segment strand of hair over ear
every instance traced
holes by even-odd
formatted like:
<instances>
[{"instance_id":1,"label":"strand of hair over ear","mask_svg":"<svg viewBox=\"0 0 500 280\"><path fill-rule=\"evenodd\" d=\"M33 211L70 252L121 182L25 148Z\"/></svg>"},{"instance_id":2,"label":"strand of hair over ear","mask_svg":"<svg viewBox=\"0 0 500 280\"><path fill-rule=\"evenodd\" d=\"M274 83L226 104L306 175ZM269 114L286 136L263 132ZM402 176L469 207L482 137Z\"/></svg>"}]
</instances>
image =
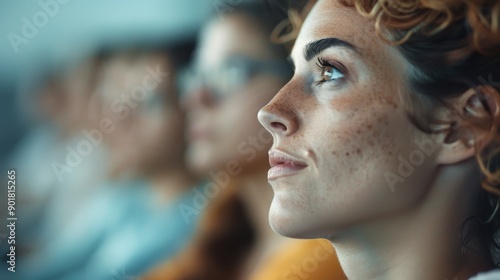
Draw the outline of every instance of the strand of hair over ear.
<instances>
[{"instance_id":1,"label":"strand of hair over ear","mask_svg":"<svg viewBox=\"0 0 500 280\"><path fill-rule=\"evenodd\" d=\"M500 148L495 148L488 154L488 158L485 160L482 158L479 152L476 152L476 159L483 174L485 178L482 180L481 185L485 190L498 196L500 196L500 169L494 166L496 170L492 167L494 161L500 161ZM476 150L478 147L476 143Z\"/></svg>"},{"instance_id":2,"label":"strand of hair over ear","mask_svg":"<svg viewBox=\"0 0 500 280\"><path fill-rule=\"evenodd\" d=\"M479 149L481 149L479 141L475 141L476 157L478 163L484 177L481 183L483 188L489 192L493 193L500 197L500 133L499 129L500 119L500 108L492 108L489 112L491 123L488 134L492 136L492 142L488 146L484 148L484 152ZM485 154L486 158L485 160L482 159L481 154ZM499 93L497 92L492 92L493 96Z\"/></svg>"}]
</instances>

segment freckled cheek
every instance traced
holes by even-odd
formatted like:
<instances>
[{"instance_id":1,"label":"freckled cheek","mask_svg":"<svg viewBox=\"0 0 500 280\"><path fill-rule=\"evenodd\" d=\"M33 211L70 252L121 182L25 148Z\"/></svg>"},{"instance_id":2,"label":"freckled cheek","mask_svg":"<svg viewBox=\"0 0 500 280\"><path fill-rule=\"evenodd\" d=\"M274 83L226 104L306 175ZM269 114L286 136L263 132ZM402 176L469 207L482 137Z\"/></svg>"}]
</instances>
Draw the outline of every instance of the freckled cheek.
<instances>
[{"instance_id":1,"label":"freckled cheek","mask_svg":"<svg viewBox=\"0 0 500 280\"><path fill-rule=\"evenodd\" d=\"M353 167L365 162L383 162L394 155L394 139L397 135L399 123L396 119L400 117L393 115L395 111L386 110L384 105L379 108L369 109L355 113L349 118L339 117L332 114L329 121L323 119L323 122L329 123L327 127L317 128L313 138L316 144L313 144L320 159L320 165L327 169L345 168L342 172L347 173L356 171ZM341 111L336 114L342 114Z\"/></svg>"}]
</instances>

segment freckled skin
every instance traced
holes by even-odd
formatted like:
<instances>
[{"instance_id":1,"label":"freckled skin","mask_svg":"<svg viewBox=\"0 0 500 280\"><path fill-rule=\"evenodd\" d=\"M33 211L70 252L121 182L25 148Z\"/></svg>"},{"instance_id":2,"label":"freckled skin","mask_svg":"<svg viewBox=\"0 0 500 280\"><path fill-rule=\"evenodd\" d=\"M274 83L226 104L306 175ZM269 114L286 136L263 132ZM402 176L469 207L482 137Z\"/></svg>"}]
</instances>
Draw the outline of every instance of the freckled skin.
<instances>
[{"instance_id":1,"label":"freckled skin","mask_svg":"<svg viewBox=\"0 0 500 280\"><path fill-rule=\"evenodd\" d=\"M327 237L332 239L347 233L349 228L377 218L392 215L413 207L426 192L426 184L436 166L431 155L405 182L404 191L392 192L384 176L387 171L398 173L399 155L405 158L415 149L414 141L427 137L411 123L405 113L400 96L404 83L402 74L406 71L407 63L397 50L385 44L372 32L374 23L364 18L353 9L342 6L336 1L319 1L308 16L302 28L291 55L296 68L295 75L261 111L259 117L262 124L274 135L274 148L286 151L306 162L309 166L295 175L270 181L275 194L270 211L270 222L274 230L285 236L305 238ZM316 57L308 62L303 57L304 47L312 41L334 37L349 42L359 50L359 54L341 47L331 47L318 54L329 61L339 62L347 68L348 76L337 85L326 83L319 85L310 82L321 78L321 73L316 64ZM276 126L270 126L272 122L286 125L286 132Z\"/></svg>"}]
</instances>

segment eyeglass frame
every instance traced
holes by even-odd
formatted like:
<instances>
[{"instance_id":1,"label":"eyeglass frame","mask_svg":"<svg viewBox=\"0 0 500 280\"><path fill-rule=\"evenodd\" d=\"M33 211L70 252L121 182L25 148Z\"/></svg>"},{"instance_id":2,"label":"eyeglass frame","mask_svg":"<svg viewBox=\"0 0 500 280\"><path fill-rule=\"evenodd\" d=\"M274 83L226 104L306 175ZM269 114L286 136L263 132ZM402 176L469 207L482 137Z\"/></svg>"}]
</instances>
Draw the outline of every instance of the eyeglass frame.
<instances>
[{"instance_id":1,"label":"eyeglass frame","mask_svg":"<svg viewBox=\"0 0 500 280\"><path fill-rule=\"evenodd\" d=\"M221 70L222 67L226 67L232 63L235 65L242 64L246 66L244 77L246 77L236 86L243 86L251 80L251 78L260 73L267 73L287 80L291 78L293 74L293 69L289 61L281 59L257 59L251 56L239 55L234 55L222 63L219 69L215 70L216 71ZM215 100L220 102L222 100L232 95L229 93L220 93L221 89L214 85L214 83L210 84L209 75L206 74L202 75L201 72L193 71L190 66L179 74L179 84L181 89L182 95L187 95L195 89L204 88L208 89L211 93L211 97ZM199 84L187 90L186 82L192 81L197 79ZM198 77L187 78L188 74L193 74ZM222 91L230 91L227 89L222 89ZM236 63L230 61L232 61L239 61Z\"/></svg>"}]
</instances>

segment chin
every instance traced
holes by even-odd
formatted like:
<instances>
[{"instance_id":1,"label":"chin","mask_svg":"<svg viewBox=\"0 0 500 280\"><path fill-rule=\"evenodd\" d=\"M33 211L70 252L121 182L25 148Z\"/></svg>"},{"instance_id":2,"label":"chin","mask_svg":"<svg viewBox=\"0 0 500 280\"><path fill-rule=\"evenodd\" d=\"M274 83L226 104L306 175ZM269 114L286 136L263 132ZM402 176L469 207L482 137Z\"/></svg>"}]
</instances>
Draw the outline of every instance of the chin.
<instances>
[{"instance_id":1,"label":"chin","mask_svg":"<svg viewBox=\"0 0 500 280\"><path fill-rule=\"evenodd\" d=\"M270 225L273 230L273 231L282 236L290 238L306 238L304 232L297 229L291 221L283 221L283 219L276 218L270 217Z\"/></svg>"},{"instance_id":2,"label":"chin","mask_svg":"<svg viewBox=\"0 0 500 280\"><path fill-rule=\"evenodd\" d=\"M306 222L308 219L284 209L278 205L274 201L270 208L269 221L271 228L277 233L283 236L291 238L303 239L308 238L316 238L318 237L312 229L309 226L310 223Z\"/></svg>"},{"instance_id":3,"label":"chin","mask_svg":"<svg viewBox=\"0 0 500 280\"><path fill-rule=\"evenodd\" d=\"M331 239L335 236L339 236L343 232L348 229L349 221L343 220L338 220L339 217L326 216L319 216L316 211L309 211L294 204L293 206L279 200L275 197L270 207L269 220L271 228L277 233L286 237L300 239L311 239L322 238Z\"/></svg>"}]
</instances>

